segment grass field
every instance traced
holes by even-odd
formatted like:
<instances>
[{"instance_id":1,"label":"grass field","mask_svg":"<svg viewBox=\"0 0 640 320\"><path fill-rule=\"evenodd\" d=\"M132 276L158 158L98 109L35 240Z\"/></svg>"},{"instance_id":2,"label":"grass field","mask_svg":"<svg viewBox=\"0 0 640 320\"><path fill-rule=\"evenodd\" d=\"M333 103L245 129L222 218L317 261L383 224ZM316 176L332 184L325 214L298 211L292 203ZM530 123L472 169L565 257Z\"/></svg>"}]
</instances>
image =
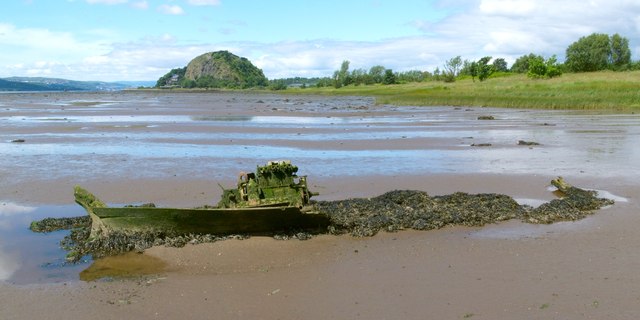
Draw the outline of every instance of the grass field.
<instances>
[{"instance_id":1,"label":"grass field","mask_svg":"<svg viewBox=\"0 0 640 320\"><path fill-rule=\"evenodd\" d=\"M288 89L282 93L297 94L343 95L370 96L375 97L378 104L410 105L419 106L480 106L547 109L578 109L640 112L640 71L624 72L605 72L563 74L559 78L534 80L520 74L491 78L483 82L466 79L450 83L435 81L393 85L348 86L337 89L333 88L322 88Z\"/></svg>"}]
</instances>

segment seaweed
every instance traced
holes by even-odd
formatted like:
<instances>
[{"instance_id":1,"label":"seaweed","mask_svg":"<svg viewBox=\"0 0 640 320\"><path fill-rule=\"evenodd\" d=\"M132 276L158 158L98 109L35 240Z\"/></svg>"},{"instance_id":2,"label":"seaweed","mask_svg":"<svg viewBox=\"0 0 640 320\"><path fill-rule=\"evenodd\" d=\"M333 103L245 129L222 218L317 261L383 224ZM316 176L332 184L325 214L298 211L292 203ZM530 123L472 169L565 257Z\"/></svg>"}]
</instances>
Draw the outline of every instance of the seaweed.
<instances>
[{"instance_id":1,"label":"seaweed","mask_svg":"<svg viewBox=\"0 0 640 320\"><path fill-rule=\"evenodd\" d=\"M67 218L46 218L42 220L37 221L33 221L30 225L30 230L34 232L40 232L40 233L57 231L60 230L66 230L76 228L86 227L91 225L91 218L87 215L88 216L83 216Z\"/></svg>"},{"instance_id":2,"label":"seaweed","mask_svg":"<svg viewBox=\"0 0 640 320\"><path fill-rule=\"evenodd\" d=\"M331 222L330 233L350 233L355 236L371 236L382 230L393 231L405 229L428 230L441 228L448 225L480 226L490 223L512 219L523 215L526 211L526 207L521 206L509 196L497 194L479 194L473 195L461 192L449 195L431 197L426 192L410 190L395 190L370 199L354 199L335 201L325 201L316 203L319 210L329 215Z\"/></svg>"}]
</instances>

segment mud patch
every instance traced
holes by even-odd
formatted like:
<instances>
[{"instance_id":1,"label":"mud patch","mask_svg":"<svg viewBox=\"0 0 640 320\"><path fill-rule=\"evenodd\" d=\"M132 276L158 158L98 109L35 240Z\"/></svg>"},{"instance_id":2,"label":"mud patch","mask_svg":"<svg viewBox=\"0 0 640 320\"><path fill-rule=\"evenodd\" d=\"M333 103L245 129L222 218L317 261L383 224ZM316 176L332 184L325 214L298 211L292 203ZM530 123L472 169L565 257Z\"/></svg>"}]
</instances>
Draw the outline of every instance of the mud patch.
<instances>
[{"instance_id":1,"label":"mud patch","mask_svg":"<svg viewBox=\"0 0 640 320\"><path fill-rule=\"evenodd\" d=\"M134 252L130 252L122 255L110 256L95 260L91 266L81 272L79 276L81 281L93 281L101 279L126 278L157 274L164 272L166 268L167 264L159 258Z\"/></svg>"}]
</instances>

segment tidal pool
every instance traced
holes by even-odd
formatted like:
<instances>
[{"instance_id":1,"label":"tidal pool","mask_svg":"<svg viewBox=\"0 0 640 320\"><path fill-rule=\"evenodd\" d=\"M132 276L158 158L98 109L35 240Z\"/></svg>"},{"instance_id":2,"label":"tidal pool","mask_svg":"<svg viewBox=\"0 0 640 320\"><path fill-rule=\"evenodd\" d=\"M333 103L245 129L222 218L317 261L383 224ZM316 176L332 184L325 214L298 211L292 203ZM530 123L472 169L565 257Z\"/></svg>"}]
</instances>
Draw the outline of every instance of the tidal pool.
<instances>
[{"instance_id":1,"label":"tidal pool","mask_svg":"<svg viewBox=\"0 0 640 320\"><path fill-rule=\"evenodd\" d=\"M64 230L48 233L35 233L29 230L29 226L32 221L50 217L58 217L77 216L87 214L82 208L76 205L50 206L25 206L9 202L0 201L0 280L19 285L38 283L51 283L78 280L80 271L88 267L90 263L67 264L65 260L66 252L60 248L60 241L69 232Z\"/></svg>"}]
</instances>

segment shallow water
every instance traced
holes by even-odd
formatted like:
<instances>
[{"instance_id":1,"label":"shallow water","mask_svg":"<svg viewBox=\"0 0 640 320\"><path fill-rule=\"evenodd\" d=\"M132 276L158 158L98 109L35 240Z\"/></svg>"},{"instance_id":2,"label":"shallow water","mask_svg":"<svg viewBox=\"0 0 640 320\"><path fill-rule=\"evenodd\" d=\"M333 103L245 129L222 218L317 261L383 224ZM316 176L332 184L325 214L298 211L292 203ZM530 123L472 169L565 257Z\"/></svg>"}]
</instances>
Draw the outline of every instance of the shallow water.
<instances>
[{"instance_id":1,"label":"shallow water","mask_svg":"<svg viewBox=\"0 0 640 320\"><path fill-rule=\"evenodd\" d=\"M60 241L69 233L68 229L47 233L36 233L29 230L29 225L33 221L49 217L73 217L87 214L79 205L44 206L36 207L24 206L7 202L0 202L0 280L17 285L24 285L40 283L57 283L79 281L94 281L104 279L135 277L151 274L157 274L165 271L166 263L154 257L133 252L118 256L107 257L94 260L89 256L83 257L79 262L73 263L66 262L65 257L67 252L60 247Z\"/></svg>"},{"instance_id":2,"label":"shallow water","mask_svg":"<svg viewBox=\"0 0 640 320\"><path fill-rule=\"evenodd\" d=\"M201 95L138 93L135 94L78 96L73 94L51 96L39 94L6 95L5 108L0 113L1 149L0 173L10 180L20 180L47 172L51 178L73 176L79 179L96 175L121 176L134 170L136 175L156 178L175 171L194 176L202 172L214 173L213 179L225 178L238 170L239 164L253 165L272 159L290 158L308 173L319 176L387 174L392 175L404 172L429 173L492 173L601 176L628 180L629 165L640 163L640 150L634 147L640 135L640 115L602 115L577 112L476 108L429 107L377 107L368 98L282 98L277 96L218 94ZM542 145L530 147L517 145L518 140L534 141ZM497 120L481 121L476 118L481 115L493 115ZM113 166L114 159L123 162L126 166ZM492 144L488 147L473 147L472 144ZM25 143L12 143L18 139L24 139ZM340 166L326 166L337 162ZM248 115L257 112L265 115Z\"/></svg>"},{"instance_id":3,"label":"shallow water","mask_svg":"<svg viewBox=\"0 0 640 320\"><path fill-rule=\"evenodd\" d=\"M48 233L35 233L29 230L29 226L32 221L50 217L66 217L86 214L82 208L76 205L31 207L18 205L14 203L0 201L0 281L4 280L14 284L24 284L62 282L79 279L79 272L89 266L89 262L81 262L77 264L69 264L65 263L66 252L60 248L59 243L68 231L59 231Z\"/></svg>"}]
</instances>

